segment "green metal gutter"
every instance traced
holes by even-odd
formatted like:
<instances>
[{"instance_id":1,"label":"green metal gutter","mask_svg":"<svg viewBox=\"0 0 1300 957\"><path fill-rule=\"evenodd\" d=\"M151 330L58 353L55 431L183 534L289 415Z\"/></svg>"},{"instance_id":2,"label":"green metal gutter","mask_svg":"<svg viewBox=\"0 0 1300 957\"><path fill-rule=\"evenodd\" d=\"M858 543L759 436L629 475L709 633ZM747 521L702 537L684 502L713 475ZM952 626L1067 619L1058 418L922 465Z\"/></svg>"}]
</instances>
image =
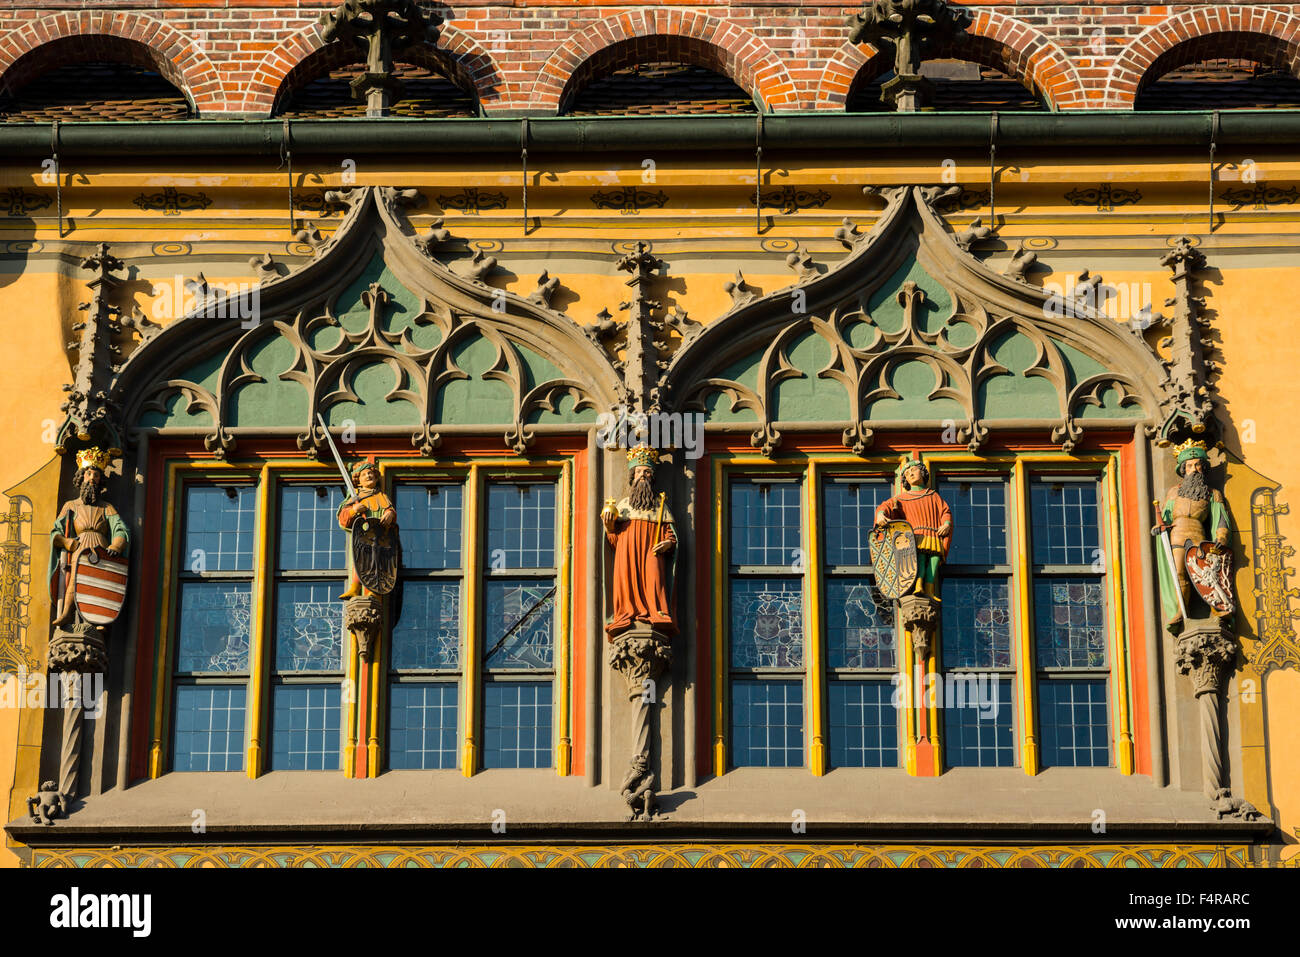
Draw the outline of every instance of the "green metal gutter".
<instances>
[{"instance_id":1,"label":"green metal gutter","mask_svg":"<svg viewBox=\"0 0 1300 957\"><path fill-rule=\"evenodd\" d=\"M522 146L538 152L600 152L664 150L730 150L752 148L761 132L762 146L771 149L901 148L924 149L987 148L994 134L999 147L1077 148L1205 147L1212 141L1222 145L1300 145L1300 110L1148 113L1093 111L1057 113L945 113L887 114L795 113L752 116L610 117L552 117L529 119L351 119L294 121L287 126L293 154L368 154L518 153ZM280 156L287 128L284 119L129 122L73 122L58 124L57 147L62 156ZM52 124L0 124L0 162L15 156L50 156L56 140Z\"/></svg>"}]
</instances>

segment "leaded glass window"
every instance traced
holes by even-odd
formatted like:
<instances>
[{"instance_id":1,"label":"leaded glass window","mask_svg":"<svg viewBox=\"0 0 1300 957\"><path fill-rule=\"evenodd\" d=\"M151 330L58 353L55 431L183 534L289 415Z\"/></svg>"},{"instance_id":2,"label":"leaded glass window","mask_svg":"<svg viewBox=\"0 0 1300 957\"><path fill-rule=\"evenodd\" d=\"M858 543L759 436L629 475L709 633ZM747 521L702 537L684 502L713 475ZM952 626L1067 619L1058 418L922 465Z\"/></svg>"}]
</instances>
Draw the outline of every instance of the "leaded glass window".
<instances>
[{"instance_id":1,"label":"leaded glass window","mask_svg":"<svg viewBox=\"0 0 1300 957\"><path fill-rule=\"evenodd\" d=\"M892 494L887 479L829 478L822 485L824 556L824 613L826 637L830 759L833 767L892 767L898 765L899 710L892 706L894 679L899 664L893 601L884 598L876 588L870 559L870 540L876 509Z\"/></svg>"},{"instance_id":2,"label":"leaded glass window","mask_svg":"<svg viewBox=\"0 0 1300 957\"><path fill-rule=\"evenodd\" d=\"M389 722L389 767L395 769L449 769L457 767L462 632L464 494L461 484L443 483L401 483L395 487L394 502L403 550L400 611L392 628L390 664Z\"/></svg>"},{"instance_id":3,"label":"leaded glass window","mask_svg":"<svg viewBox=\"0 0 1300 957\"><path fill-rule=\"evenodd\" d=\"M1032 530L1034 642L1037 672L1037 694L1044 766L1107 766L1111 764L1108 689L1106 580L1102 553L1098 482L1093 478L1036 478L1030 485L1030 511Z\"/></svg>"},{"instance_id":4,"label":"leaded glass window","mask_svg":"<svg viewBox=\"0 0 1300 957\"><path fill-rule=\"evenodd\" d=\"M179 771L237 771L244 770L247 686L250 673L250 654L256 487L251 485L214 486L190 485L183 490L181 542L176 599L172 736L173 769Z\"/></svg>"},{"instance_id":5,"label":"leaded glass window","mask_svg":"<svg viewBox=\"0 0 1300 957\"><path fill-rule=\"evenodd\" d=\"M338 770L341 747L341 684L348 645L343 626L343 604L338 597L344 587L346 536L338 524L337 512L345 494L341 486L287 485L280 490L278 514L278 543L275 579L271 704L271 768L279 770Z\"/></svg>"},{"instance_id":6,"label":"leaded glass window","mask_svg":"<svg viewBox=\"0 0 1300 957\"><path fill-rule=\"evenodd\" d=\"M484 768L520 768L551 767L552 744L557 576L556 535L556 484L552 482L492 482L487 485L485 526L483 640L481 668L484 680L483 763Z\"/></svg>"},{"instance_id":7,"label":"leaded glass window","mask_svg":"<svg viewBox=\"0 0 1300 957\"><path fill-rule=\"evenodd\" d=\"M1008 508L1008 482L1002 477L971 476L941 482L937 488L953 513L954 533L941 582L941 628L939 666L946 686L981 689L981 693L944 696L943 721L946 762L951 766L1014 766L1016 758L1014 739L1015 718L1011 692L1015 671Z\"/></svg>"},{"instance_id":8,"label":"leaded glass window","mask_svg":"<svg viewBox=\"0 0 1300 957\"><path fill-rule=\"evenodd\" d=\"M805 628L802 486L798 480L735 478L729 488L728 613L732 759L734 766L788 767L804 765L804 708Z\"/></svg>"}]
</instances>

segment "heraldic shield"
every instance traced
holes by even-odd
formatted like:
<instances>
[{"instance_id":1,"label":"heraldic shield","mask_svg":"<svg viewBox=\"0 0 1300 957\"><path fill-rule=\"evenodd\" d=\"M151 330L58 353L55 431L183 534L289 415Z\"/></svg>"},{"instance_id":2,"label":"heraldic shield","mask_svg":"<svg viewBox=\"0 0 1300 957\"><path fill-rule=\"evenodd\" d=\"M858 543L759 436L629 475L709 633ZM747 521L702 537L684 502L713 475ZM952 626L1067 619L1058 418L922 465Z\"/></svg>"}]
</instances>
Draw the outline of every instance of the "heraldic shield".
<instances>
[{"instance_id":1,"label":"heraldic shield","mask_svg":"<svg viewBox=\"0 0 1300 957\"><path fill-rule=\"evenodd\" d=\"M915 585L918 569L918 557L915 537L911 526L907 521L896 520L873 532L870 538L870 554L878 588L883 596L889 599L897 599L910 592Z\"/></svg>"},{"instance_id":2,"label":"heraldic shield","mask_svg":"<svg viewBox=\"0 0 1300 957\"><path fill-rule=\"evenodd\" d=\"M368 518L356 522L352 529L352 548L354 567L358 579L365 588L377 595L387 595L395 588L400 560L400 542L396 526L386 527L378 518Z\"/></svg>"},{"instance_id":3,"label":"heraldic shield","mask_svg":"<svg viewBox=\"0 0 1300 957\"><path fill-rule=\"evenodd\" d=\"M72 587L77 608L84 620L96 625L108 625L118 617L124 603L127 581L128 565L124 559L110 556L105 547L85 548L78 553L72 581Z\"/></svg>"},{"instance_id":4,"label":"heraldic shield","mask_svg":"<svg viewBox=\"0 0 1300 957\"><path fill-rule=\"evenodd\" d=\"M1214 611L1224 614L1232 612L1234 607L1231 588L1232 572L1231 552L1216 551L1210 542L1186 546L1185 565L1188 578L1198 594Z\"/></svg>"}]
</instances>

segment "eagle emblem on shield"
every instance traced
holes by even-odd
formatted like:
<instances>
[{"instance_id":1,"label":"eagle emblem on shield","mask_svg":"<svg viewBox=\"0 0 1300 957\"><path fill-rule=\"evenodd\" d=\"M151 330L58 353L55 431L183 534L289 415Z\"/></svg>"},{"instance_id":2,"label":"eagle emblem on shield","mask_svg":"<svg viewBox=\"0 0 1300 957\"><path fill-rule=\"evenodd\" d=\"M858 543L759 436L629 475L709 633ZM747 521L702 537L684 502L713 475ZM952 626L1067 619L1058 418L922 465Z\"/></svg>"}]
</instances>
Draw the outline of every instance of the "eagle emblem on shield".
<instances>
[{"instance_id":1,"label":"eagle emblem on shield","mask_svg":"<svg viewBox=\"0 0 1300 957\"><path fill-rule=\"evenodd\" d=\"M352 527L352 555L357 578L366 589L377 595L387 595L395 588L400 560L400 542L396 526L385 526L377 517L358 520Z\"/></svg>"},{"instance_id":2,"label":"eagle emblem on shield","mask_svg":"<svg viewBox=\"0 0 1300 957\"><path fill-rule=\"evenodd\" d=\"M1231 613L1234 608L1231 586L1232 571L1231 552L1219 551L1209 542L1187 545L1185 555L1185 566L1188 579L1200 597L1215 611L1221 614Z\"/></svg>"},{"instance_id":3,"label":"eagle emblem on shield","mask_svg":"<svg viewBox=\"0 0 1300 957\"><path fill-rule=\"evenodd\" d=\"M918 571L918 557L915 535L909 522L901 520L895 520L874 531L869 539L869 549L877 586L882 595L889 599L897 599L910 592L914 587Z\"/></svg>"}]
</instances>

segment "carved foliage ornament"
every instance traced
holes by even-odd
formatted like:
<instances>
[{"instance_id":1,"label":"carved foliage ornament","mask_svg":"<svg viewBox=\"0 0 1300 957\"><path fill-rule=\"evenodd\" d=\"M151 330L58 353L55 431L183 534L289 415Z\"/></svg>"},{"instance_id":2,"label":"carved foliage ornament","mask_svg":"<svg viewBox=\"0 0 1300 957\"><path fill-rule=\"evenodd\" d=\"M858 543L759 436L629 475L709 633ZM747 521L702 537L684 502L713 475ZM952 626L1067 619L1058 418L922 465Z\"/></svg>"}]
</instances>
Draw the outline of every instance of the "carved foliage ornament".
<instances>
[{"instance_id":1,"label":"carved foliage ornament","mask_svg":"<svg viewBox=\"0 0 1300 957\"><path fill-rule=\"evenodd\" d=\"M844 445L861 454L873 441L872 404L902 397L893 382L902 364L920 362L931 371L935 385L926 399L947 399L960 405L962 416L952 423L957 441L977 451L990 435L976 400L985 383L998 376L1015 374L995 358L996 347L1009 335L1020 335L1033 344L1034 356L1021 375L1050 383L1056 392L1058 421L1050 430L1051 439L1069 453L1082 440L1083 428L1077 417L1085 406L1105 408L1106 393L1114 389L1120 406L1154 407L1159 371L1150 352L1122 327L1081 304L1070 316L1053 315L1043 291L998 275L961 250L918 189L888 190L886 211L870 234L860 235L848 223L836 233L852 253L819 279L801 284L803 310L795 308L793 288L746 300L698 335L691 348L675 355L662 390L675 396L680 409L703 409L712 395L722 395L732 412L750 410L758 419L750 441L769 455L782 441L773 412L776 387L783 381L806 376L790 359L792 347L811 331L830 347L830 360L814 375L842 383L848 395L851 423L842 436ZM912 255L943 283L954 305L940 324L926 323L927 293L913 281L904 281L895 294L904 316L900 328L888 329L879 325L865 305ZM1060 342L1095 357L1108 370L1074 380ZM753 386L715 373L761 347Z\"/></svg>"},{"instance_id":2,"label":"carved foliage ornament","mask_svg":"<svg viewBox=\"0 0 1300 957\"><path fill-rule=\"evenodd\" d=\"M235 425L236 396L242 387L268 380L254 368L254 357L275 340L287 344L294 355L276 378L301 384L307 395L306 410L295 435L298 446L314 455L323 450L324 436L316 419L339 404L358 401L357 375L379 364L389 369L395 382L383 400L410 403L418 410L418 427L408 433L413 446L430 455L441 441L437 426L439 392L449 383L471 378L455 361L458 348L481 337L494 352L483 378L507 385L513 411L505 442L523 453L536 438L528 420L539 411L556 412L563 397L571 397L573 409L613 407L618 396L608 356L567 317L546 307L544 296L526 299L457 274L423 254L399 210L401 191L370 188L356 192L348 216L320 254L304 268L260 286L261 313L252 327L235 319L216 323L191 314L176 321L157 337L156 348L137 351L114 384L114 392L130 403L129 422L150 409L165 413L174 397L182 396L187 413L206 412L213 422L204 435L205 447L221 458L234 448L238 429L264 433L265 427ZM423 297L422 307L409 325L396 331L389 321L393 307L390 292L375 282L361 295L368 314L363 328L345 329L336 314L338 295L378 252L404 285ZM573 372L532 385L522 346ZM185 370L213 355L220 357L220 365L208 384L186 377ZM413 339L412 330L434 325L440 333L435 346L421 346ZM401 435L400 425L374 428ZM326 329L337 329L337 335L319 335Z\"/></svg>"}]
</instances>

